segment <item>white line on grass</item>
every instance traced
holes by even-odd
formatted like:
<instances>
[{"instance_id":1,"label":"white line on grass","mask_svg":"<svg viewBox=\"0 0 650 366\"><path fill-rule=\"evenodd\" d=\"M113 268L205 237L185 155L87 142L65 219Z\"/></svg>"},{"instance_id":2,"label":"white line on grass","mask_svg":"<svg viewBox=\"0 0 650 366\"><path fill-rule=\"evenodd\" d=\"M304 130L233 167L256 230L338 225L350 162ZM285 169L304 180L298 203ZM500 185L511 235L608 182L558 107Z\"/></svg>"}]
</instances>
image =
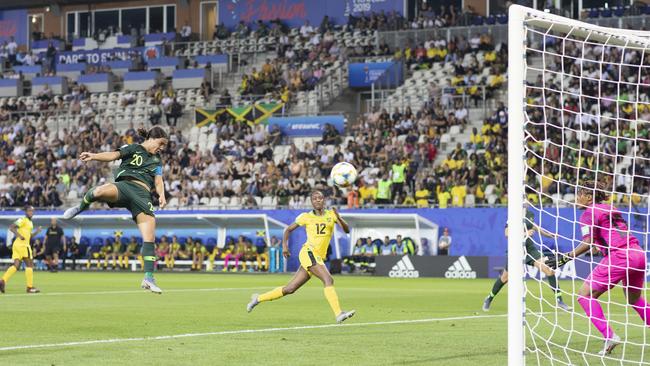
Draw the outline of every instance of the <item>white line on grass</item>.
<instances>
[{"instance_id":1,"label":"white line on grass","mask_svg":"<svg viewBox=\"0 0 650 366\"><path fill-rule=\"evenodd\" d=\"M0 297L21 297L25 296L29 297L40 296L55 296L78 295L101 295L124 294L136 294L145 293L148 291L142 290L117 290L113 291L108 291L68 292L51 292L53 293L43 292L36 294L19 293L17 294L6 294L0 295ZM174 289L164 290L163 293L190 292L232 291L269 289L272 287L266 286L259 286L257 287L225 288L207 288L185 289ZM361 287L342 287L337 289L340 291L350 290L359 291L385 291L381 288ZM398 288L390 289L390 291L401 291L424 292L440 292L440 290L432 289L420 289ZM303 290L309 289L308 287Z\"/></svg>"},{"instance_id":2,"label":"white line on grass","mask_svg":"<svg viewBox=\"0 0 650 366\"><path fill-rule=\"evenodd\" d=\"M433 318L409 320L402 320L360 323L330 324L276 328L251 329L223 331L199 333L193 333L170 335L147 337L121 338L57 343L26 345L0 347L0 352L29 349L50 348L81 346L99 344L104 344L134 342L165 340L184 338L240 334L261 333L302 330L320 329L338 327L353 327L402 324L425 323L441 321L466 320L488 318L499 318L506 317L507 313L497 315L486 315L464 316L441 318Z\"/></svg>"},{"instance_id":3,"label":"white line on grass","mask_svg":"<svg viewBox=\"0 0 650 366\"><path fill-rule=\"evenodd\" d=\"M148 293L148 291L142 290L118 290L114 291L100 291L78 292L60 292L32 294L23 293L21 294L8 294L0 295L0 297L19 297L26 296L30 297L51 296L80 295L108 295L117 294ZM164 290L164 293L191 292L201 292L224 291L256 290L267 288L265 287L245 287L241 288L207 288L185 289L176 289Z\"/></svg>"}]
</instances>

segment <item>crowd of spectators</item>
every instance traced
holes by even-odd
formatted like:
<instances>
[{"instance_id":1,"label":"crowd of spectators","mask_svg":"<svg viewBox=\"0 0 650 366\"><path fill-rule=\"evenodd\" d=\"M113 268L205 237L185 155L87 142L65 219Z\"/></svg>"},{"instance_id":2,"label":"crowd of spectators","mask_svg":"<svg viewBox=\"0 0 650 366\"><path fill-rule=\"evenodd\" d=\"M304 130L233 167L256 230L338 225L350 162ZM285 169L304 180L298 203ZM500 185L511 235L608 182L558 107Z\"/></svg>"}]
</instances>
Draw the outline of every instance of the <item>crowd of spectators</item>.
<instances>
[{"instance_id":1,"label":"crowd of spectators","mask_svg":"<svg viewBox=\"0 0 650 366\"><path fill-rule=\"evenodd\" d=\"M172 127L169 147L163 157L167 194L182 206L199 206L204 198L225 197L245 207L258 207L261 198L272 197L279 206L300 207L305 204L304 198L313 188L324 190L331 203L346 204L352 207L367 207L392 204L425 207L436 204L442 207L449 205L463 206L467 195L474 195L477 203L486 203L486 186L496 186L496 195L505 191L502 180L505 158L504 132L508 113L501 105L485 123L481 131L473 134L471 146L460 146L438 166L432 166L440 148L440 137L453 126L465 127L468 123L468 111L464 103L446 98L437 84L431 83L429 101L418 111L396 108L390 113L386 110L377 109L351 123L346 135L328 125L320 142L301 146L292 145L285 159L275 162L273 148L283 140L279 131L237 122L227 114L210 126L210 132L218 136L218 143L211 152L202 152L189 148L188 139ZM477 67L488 61L484 58L479 62L466 64L465 59L475 60L477 52L495 52L492 67L503 67L503 55L492 47L464 47L461 40L445 44L431 40L428 44L446 52L445 57L431 60L449 62L452 66L455 87L470 86ZM172 87L153 86L145 95L150 98L149 115L151 124L161 123L164 115L169 125L175 126L179 105ZM354 188L343 191L327 184L330 167L340 161L348 161L360 168L360 179ZM88 93L82 85L74 88L72 93L61 100L75 103L69 108L87 117L82 120L83 129L99 128L94 118L97 113L88 99ZM260 71L254 70L251 79L277 77L280 61L267 61ZM12 198L9 206L20 206L31 201L19 192L17 186L5 184L5 194ZM101 146L107 149L118 147L126 139L134 140L134 130L130 128L123 139L111 133L111 144ZM135 93L124 93L120 101L122 108L135 103ZM5 151L13 151L15 142L24 144L22 139L5 138ZM70 150L77 154L86 148L97 150L97 146L82 145ZM0 119L6 118L8 106L1 106ZM43 100L55 100L49 93L44 93ZM414 62L422 65L426 59L416 58ZM412 53L407 46L402 52L406 56ZM487 149L487 154L467 153ZM59 190L59 195L67 196L68 190ZM74 158L75 154L67 154L60 158ZM46 206L59 206L54 202L46 202ZM103 174L100 178L110 179L110 174ZM84 186L75 191L82 195ZM64 141L53 141L56 146ZM451 52L455 57L446 57Z\"/></svg>"}]
</instances>

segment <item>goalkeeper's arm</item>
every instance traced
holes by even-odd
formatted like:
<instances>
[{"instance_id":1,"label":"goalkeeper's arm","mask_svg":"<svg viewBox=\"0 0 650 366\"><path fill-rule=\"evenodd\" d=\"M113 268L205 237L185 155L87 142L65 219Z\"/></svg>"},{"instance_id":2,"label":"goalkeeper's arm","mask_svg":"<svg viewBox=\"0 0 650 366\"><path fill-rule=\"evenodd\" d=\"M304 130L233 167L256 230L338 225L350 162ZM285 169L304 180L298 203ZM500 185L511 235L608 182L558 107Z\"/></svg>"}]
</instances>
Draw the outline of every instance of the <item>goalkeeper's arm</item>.
<instances>
[{"instance_id":1,"label":"goalkeeper's arm","mask_svg":"<svg viewBox=\"0 0 650 366\"><path fill-rule=\"evenodd\" d=\"M565 253L558 253L553 257L547 260L546 265L553 269L561 267L570 261L590 250L591 246L593 242L591 237L587 237L575 248L571 252Z\"/></svg>"}]
</instances>

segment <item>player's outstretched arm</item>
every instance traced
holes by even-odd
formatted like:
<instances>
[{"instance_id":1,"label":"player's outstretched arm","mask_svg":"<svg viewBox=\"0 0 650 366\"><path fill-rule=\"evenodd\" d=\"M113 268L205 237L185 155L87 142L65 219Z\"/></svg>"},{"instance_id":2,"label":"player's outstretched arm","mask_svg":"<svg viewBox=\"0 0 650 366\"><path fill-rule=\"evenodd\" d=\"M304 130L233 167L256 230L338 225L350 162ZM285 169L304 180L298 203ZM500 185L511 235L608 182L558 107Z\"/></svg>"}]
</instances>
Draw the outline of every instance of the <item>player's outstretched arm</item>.
<instances>
[{"instance_id":1,"label":"player's outstretched arm","mask_svg":"<svg viewBox=\"0 0 650 366\"><path fill-rule=\"evenodd\" d=\"M283 254L286 258L290 257L290 253L288 243L290 233L299 227L299 225L295 223L293 223L285 229L283 235L283 241L282 246L283 250Z\"/></svg>"},{"instance_id":2,"label":"player's outstretched arm","mask_svg":"<svg viewBox=\"0 0 650 366\"><path fill-rule=\"evenodd\" d=\"M546 261L546 265L553 269L561 267L570 261L590 250L591 246L593 242L591 237L588 237L582 241L573 251L565 253L558 253Z\"/></svg>"},{"instance_id":3,"label":"player's outstretched arm","mask_svg":"<svg viewBox=\"0 0 650 366\"><path fill-rule=\"evenodd\" d=\"M90 161L111 162L120 159L120 151L113 151L109 152L96 153L84 152L80 153L80 160L86 162Z\"/></svg>"},{"instance_id":4,"label":"player's outstretched arm","mask_svg":"<svg viewBox=\"0 0 650 366\"><path fill-rule=\"evenodd\" d=\"M43 229L43 227L42 226L38 226L37 229L33 230L31 234L33 236L38 235Z\"/></svg>"},{"instance_id":5,"label":"player's outstretched arm","mask_svg":"<svg viewBox=\"0 0 650 366\"><path fill-rule=\"evenodd\" d=\"M345 233L349 233L350 231L350 229L348 223L344 220L343 220L339 214L337 209L334 207L332 207L332 210L334 213L340 226L341 226Z\"/></svg>"},{"instance_id":6,"label":"player's outstretched arm","mask_svg":"<svg viewBox=\"0 0 650 366\"><path fill-rule=\"evenodd\" d=\"M558 234L552 233L549 231L548 231L537 225L534 225L535 230L536 230L542 235L546 237L553 238L557 238Z\"/></svg>"}]
</instances>

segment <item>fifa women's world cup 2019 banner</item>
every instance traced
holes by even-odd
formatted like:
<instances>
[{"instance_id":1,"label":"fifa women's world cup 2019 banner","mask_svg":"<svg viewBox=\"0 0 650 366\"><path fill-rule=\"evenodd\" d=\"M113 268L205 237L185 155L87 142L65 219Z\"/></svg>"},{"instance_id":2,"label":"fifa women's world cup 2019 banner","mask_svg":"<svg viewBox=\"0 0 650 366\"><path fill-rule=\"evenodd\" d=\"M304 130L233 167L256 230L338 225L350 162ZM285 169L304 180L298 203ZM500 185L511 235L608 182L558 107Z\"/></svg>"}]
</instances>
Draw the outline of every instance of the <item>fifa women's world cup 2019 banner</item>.
<instances>
[{"instance_id":1,"label":"fifa women's world cup 2019 banner","mask_svg":"<svg viewBox=\"0 0 650 366\"><path fill-rule=\"evenodd\" d=\"M219 22L229 27L234 27L241 21L249 23L261 20L266 22L279 19L289 26L301 26L307 19L314 28L319 25L324 15L328 15L330 20L336 24L345 23L350 15L355 16L366 13L383 11L387 14L393 11L402 14L404 5L404 0L280 0L232 0L225 3L223 7L219 7Z\"/></svg>"}]
</instances>

